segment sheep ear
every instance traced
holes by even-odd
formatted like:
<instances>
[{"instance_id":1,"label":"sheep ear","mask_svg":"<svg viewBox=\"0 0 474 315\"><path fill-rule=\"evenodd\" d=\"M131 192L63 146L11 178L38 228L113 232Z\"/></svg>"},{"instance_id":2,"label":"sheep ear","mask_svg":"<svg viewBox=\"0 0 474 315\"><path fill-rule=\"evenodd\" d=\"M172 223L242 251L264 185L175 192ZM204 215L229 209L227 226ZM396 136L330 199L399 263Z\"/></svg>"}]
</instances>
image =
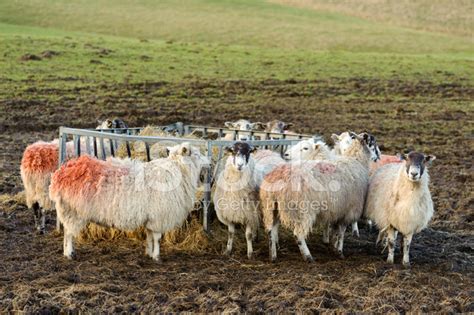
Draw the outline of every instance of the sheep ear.
<instances>
[{"instance_id":1,"label":"sheep ear","mask_svg":"<svg viewBox=\"0 0 474 315\"><path fill-rule=\"evenodd\" d=\"M181 155L185 156L186 155L190 155L190 153L191 153L189 148L185 146L184 145L181 149Z\"/></svg>"},{"instance_id":2,"label":"sheep ear","mask_svg":"<svg viewBox=\"0 0 474 315\"><path fill-rule=\"evenodd\" d=\"M295 124L291 123L285 123L284 130L288 130L290 128Z\"/></svg>"},{"instance_id":3,"label":"sheep ear","mask_svg":"<svg viewBox=\"0 0 474 315\"><path fill-rule=\"evenodd\" d=\"M332 134L331 137L331 138L334 142L338 142L340 141L340 137L336 134Z\"/></svg>"},{"instance_id":4,"label":"sheep ear","mask_svg":"<svg viewBox=\"0 0 474 315\"><path fill-rule=\"evenodd\" d=\"M427 164L427 162L430 166L431 164L436 158L436 156L432 155L429 155L425 156L425 158L424 163Z\"/></svg>"},{"instance_id":5,"label":"sheep ear","mask_svg":"<svg viewBox=\"0 0 474 315\"><path fill-rule=\"evenodd\" d=\"M169 156L170 154L170 147L167 147L166 150L166 155Z\"/></svg>"},{"instance_id":6,"label":"sheep ear","mask_svg":"<svg viewBox=\"0 0 474 315\"><path fill-rule=\"evenodd\" d=\"M258 148L254 146L251 146L250 149L250 153L252 153L256 151L257 151Z\"/></svg>"},{"instance_id":7,"label":"sheep ear","mask_svg":"<svg viewBox=\"0 0 474 315\"><path fill-rule=\"evenodd\" d=\"M229 146L225 146L227 147L224 147L224 151L228 153L233 153L233 147Z\"/></svg>"},{"instance_id":8,"label":"sheep ear","mask_svg":"<svg viewBox=\"0 0 474 315\"><path fill-rule=\"evenodd\" d=\"M228 121L224 123L225 127L230 128L234 128L235 124L236 123Z\"/></svg>"},{"instance_id":9,"label":"sheep ear","mask_svg":"<svg viewBox=\"0 0 474 315\"><path fill-rule=\"evenodd\" d=\"M358 138L362 140L367 144L369 144L370 136L368 133L365 132L360 134L359 133Z\"/></svg>"},{"instance_id":10,"label":"sheep ear","mask_svg":"<svg viewBox=\"0 0 474 315\"><path fill-rule=\"evenodd\" d=\"M315 150L320 148L320 143L316 143L315 142L314 147Z\"/></svg>"}]
</instances>

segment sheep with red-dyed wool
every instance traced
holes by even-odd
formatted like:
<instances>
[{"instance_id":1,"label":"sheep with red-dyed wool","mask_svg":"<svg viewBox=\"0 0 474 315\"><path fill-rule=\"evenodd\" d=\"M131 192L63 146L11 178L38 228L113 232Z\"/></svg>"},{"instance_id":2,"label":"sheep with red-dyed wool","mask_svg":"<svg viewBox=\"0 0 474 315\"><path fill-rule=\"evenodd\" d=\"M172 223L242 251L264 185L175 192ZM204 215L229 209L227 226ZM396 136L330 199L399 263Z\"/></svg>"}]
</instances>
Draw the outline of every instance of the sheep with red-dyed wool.
<instances>
[{"instance_id":1,"label":"sheep with red-dyed wool","mask_svg":"<svg viewBox=\"0 0 474 315\"><path fill-rule=\"evenodd\" d=\"M188 143L183 143L169 149L168 158L157 159L147 163L135 160L110 158L106 162L86 155L69 161L53 174L50 187L50 198L55 202L58 216L64 227L64 256L71 259L74 253L73 240L88 223L92 222L121 230L134 230L141 227L146 229L147 238L146 254L157 261L161 260L159 243L162 234L182 225L194 207L194 201L202 168L210 162L199 151Z\"/></svg>"}]
</instances>

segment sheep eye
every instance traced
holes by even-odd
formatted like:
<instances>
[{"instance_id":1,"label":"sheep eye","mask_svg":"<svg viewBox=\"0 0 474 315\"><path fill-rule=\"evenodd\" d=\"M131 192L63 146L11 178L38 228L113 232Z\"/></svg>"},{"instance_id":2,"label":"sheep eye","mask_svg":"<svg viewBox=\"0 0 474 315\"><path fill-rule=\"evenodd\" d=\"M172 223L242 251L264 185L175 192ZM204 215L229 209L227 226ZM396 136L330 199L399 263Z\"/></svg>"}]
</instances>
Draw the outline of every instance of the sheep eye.
<instances>
[{"instance_id":1,"label":"sheep eye","mask_svg":"<svg viewBox=\"0 0 474 315\"><path fill-rule=\"evenodd\" d=\"M303 150L307 150L310 149L306 147L304 148L303 149Z\"/></svg>"}]
</instances>

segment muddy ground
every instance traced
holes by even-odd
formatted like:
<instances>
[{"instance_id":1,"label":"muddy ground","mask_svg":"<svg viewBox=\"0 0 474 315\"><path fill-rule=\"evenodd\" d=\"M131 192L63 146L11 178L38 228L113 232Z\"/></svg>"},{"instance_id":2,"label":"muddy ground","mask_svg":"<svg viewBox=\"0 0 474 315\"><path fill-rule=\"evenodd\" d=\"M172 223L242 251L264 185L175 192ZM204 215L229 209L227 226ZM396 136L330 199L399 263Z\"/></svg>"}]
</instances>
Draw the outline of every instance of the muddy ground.
<instances>
[{"instance_id":1,"label":"muddy ground","mask_svg":"<svg viewBox=\"0 0 474 315\"><path fill-rule=\"evenodd\" d=\"M472 158L473 154L474 88L461 79L444 84L355 78L323 81L210 81L194 79L178 84L162 82L127 85L98 85L69 89L41 89L32 87L0 100L1 113L0 122L1 164L0 193L5 195L0 203L0 309L53 312L65 310L136 311L289 311L312 309L358 311L474 311L473 299L474 207ZM157 265L142 255L142 243L137 239L91 240L78 244L76 261L67 261L61 256L62 238L51 232L44 236L34 236L33 217L15 194L22 191L19 169L21 155L26 145L39 139L53 139L59 126L93 127L98 117L121 116L131 127L180 121L219 126L225 121L241 118L263 121L277 118L295 123L295 131L320 133L328 139L332 132L368 130L376 136L383 152L390 154L414 149L437 155L437 159L430 171L436 213L430 227L414 238L411 253L412 268L408 271L400 267L400 252L396 251L396 265L386 265L381 249L374 246L377 233L361 228L361 238L347 237L345 260L336 259L321 242L317 233L310 237L309 246L317 261L313 264L303 263L293 237L284 233L278 263L267 263L268 249L265 235L257 245L257 258L253 261L246 260L241 234L237 252L231 258L220 256L224 235L218 223L214 223L214 233L205 249L190 251L164 247L163 264ZM54 215L48 222L48 230L53 231Z\"/></svg>"}]
</instances>

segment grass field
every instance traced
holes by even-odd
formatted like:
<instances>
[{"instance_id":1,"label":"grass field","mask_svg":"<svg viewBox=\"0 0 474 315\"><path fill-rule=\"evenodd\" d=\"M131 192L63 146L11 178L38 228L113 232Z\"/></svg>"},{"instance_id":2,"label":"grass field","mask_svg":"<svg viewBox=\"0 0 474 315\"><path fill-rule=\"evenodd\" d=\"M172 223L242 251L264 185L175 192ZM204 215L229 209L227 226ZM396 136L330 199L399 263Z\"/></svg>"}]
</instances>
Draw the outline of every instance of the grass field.
<instances>
[{"instance_id":1,"label":"grass field","mask_svg":"<svg viewBox=\"0 0 474 315\"><path fill-rule=\"evenodd\" d=\"M471 2L467 1L406 1L246 0L234 1L188 0L182 1L0 0L0 245L0 311L55 312L72 310L112 312L155 311L233 311L242 312L326 310L378 312L474 312L472 294L474 266L472 142L474 123L474 49ZM79 242L77 261L65 261L61 255L62 237L58 235L34 236L32 215L24 205L19 167L23 149L33 141L54 139L58 126L94 127L98 118L121 116L131 127L180 121L219 126L227 120L242 118L261 121L277 119L293 122L295 131L320 133L328 139L331 133L349 130L368 130L376 136L385 154L417 149L438 156L430 172L436 213L429 228L416 236L412 248L412 270L401 270L398 250L395 266L387 265L375 244L376 234L361 228L361 239L347 236L346 260L337 260L321 242L317 231L308 241L317 263L310 265L303 263L293 238L289 233L282 234L280 263L269 265L266 235L256 246L256 261L244 260L244 241L240 232L235 255L225 259L221 254L226 232L214 221L212 238L203 237L199 252L164 245L163 264L157 265L142 256L142 243L136 239L88 240ZM54 225L54 213L46 226L50 232Z\"/></svg>"}]
</instances>

